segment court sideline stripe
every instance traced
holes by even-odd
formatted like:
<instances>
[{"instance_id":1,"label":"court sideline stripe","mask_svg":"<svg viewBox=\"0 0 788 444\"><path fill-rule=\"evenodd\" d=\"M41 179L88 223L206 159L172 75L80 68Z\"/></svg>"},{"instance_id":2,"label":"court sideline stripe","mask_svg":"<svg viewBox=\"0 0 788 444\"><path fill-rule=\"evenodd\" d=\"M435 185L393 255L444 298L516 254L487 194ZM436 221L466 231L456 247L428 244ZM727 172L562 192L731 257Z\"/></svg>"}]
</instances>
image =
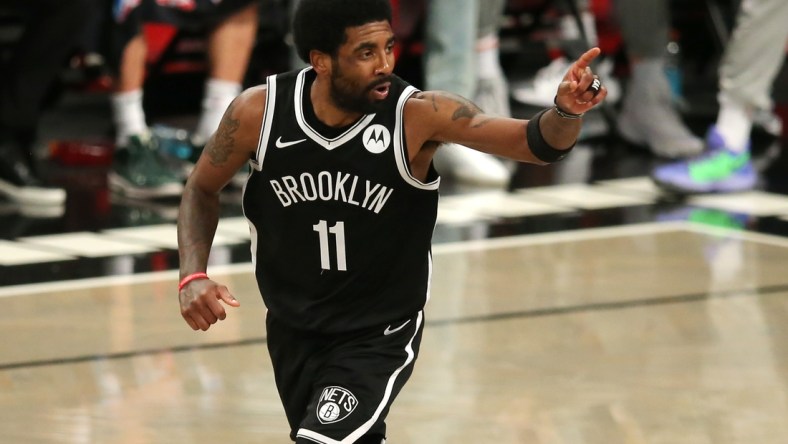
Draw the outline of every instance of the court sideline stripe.
<instances>
[{"instance_id":1,"label":"court sideline stripe","mask_svg":"<svg viewBox=\"0 0 788 444\"><path fill-rule=\"evenodd\" d=\"M681 295L649 298L636 300L618 301L519 311L429 321L425 322L425 328L436 328L464 324L565 315L586 312L619 310L633 308L700 302L738 297L774 296L788 291L788 283L779 285L706 293L693 293ZM86 355L71 357L0 364L0 371L29 368L83 363L92 361L113 360L166 353L176 353L261 344L266 344L266 336L239 340L206 344L177 346L158 349L138 350L118 353Z\"/></svg>"},{"instance_id":2,"label":"court sideline stripe","mask_svg":"<svg viewBox=\"0 0 788 444\"><path fill-rule=\"evenodd\" d=\"M661 233L688 229L689 222L656 222L610 227L599 227L553 232L442 243L432 244L433 255L451 254L461 252L508 248L560 242L580 241L621 236ZM178 270L161 271L48 282L0 287L0 298L31 295L55 291L59 292L115 285L130 285L170 280L177 286ZM227 275L253 272L252 263L209 265L208 273L212 275Z\"/></svg>"}]
</instances>

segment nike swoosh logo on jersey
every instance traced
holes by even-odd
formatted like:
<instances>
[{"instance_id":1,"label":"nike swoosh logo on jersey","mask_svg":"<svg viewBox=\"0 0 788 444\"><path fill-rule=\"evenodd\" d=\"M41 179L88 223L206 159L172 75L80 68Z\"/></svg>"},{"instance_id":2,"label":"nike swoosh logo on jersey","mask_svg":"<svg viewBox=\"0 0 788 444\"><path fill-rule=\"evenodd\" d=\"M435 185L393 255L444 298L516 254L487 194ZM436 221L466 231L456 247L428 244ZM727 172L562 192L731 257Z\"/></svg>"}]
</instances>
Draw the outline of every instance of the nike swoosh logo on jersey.
<instances>
[{"instance_id":1,"label":"nike swoosh logo on jersey","mask_svg":"<svg viewBox=\"0 0 788 444\"><path fill-rule=\"evenodd\" d=\"M411 320L409 320L404 323L398 327L392 329L390 324L384 331L384 335L387 336L397 332L401 330L411 322Z\"/></svg>"},{"instance_id":2,"label":"nike swoosh logo on jersey","mask_svg":"<svg viewBox=\"0 0 788 444\"><path fill-rule=\"evenodd\" d=\"M284 148L301 143L307 140L308 139L302 139L288 142L284 142L282 141L282 137L281 136L276 140L275 144L277 148Z\"/></svg>"}]
</instances>

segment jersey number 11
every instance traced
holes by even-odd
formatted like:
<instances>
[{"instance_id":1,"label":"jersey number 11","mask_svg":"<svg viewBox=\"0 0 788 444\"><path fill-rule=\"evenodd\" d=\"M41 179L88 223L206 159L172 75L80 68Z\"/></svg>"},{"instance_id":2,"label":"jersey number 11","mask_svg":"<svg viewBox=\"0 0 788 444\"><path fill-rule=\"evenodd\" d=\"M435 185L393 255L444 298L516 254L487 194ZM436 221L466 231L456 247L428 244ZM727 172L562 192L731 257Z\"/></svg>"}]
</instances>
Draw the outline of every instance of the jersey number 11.
<instances>
[{"instance_id":1,"label":"jersey number 11","mask_svg":"<svg viewBox=\"0 0 788 444\"><path fill-rule=\"evenodd\" d=\"M313 225L313 230L319 234L320 253L321 261L321 268L324 270L331 270L331 265L329 245L329 235L333 234L335 238L336 250L336 269L340 271L347 271L345 248L345 241L344 222L337 222L329 229L328 224L325 220L321 220L317 224Z\"/></svg>"}]
</instances>

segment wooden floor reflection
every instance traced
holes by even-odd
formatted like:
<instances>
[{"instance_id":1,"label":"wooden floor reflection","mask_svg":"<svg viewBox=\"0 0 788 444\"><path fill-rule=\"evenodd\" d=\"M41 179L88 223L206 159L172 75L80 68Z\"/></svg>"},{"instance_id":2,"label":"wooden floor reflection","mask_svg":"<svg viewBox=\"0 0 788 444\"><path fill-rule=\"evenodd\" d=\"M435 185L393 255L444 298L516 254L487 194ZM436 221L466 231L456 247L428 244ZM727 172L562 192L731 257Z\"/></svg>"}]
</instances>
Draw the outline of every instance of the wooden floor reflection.
<instances>
[{"instance_id":1,"label":"wooden floor reflection","mask_svg":"<svg viewBox=\"0 0 788 444\"><path fill-rule=\"evenodd\" d=\"M678 444L785 444L788 438L788 243L780 238L680 224L657 224L439 245L435 246L435 273L421 356L411 381L395 403L389 421L389 443ZM0 288L0 335L0 443L287 443L287 431L265 348L264 309L247 266L211 273L228 285L243 305L209 333L193 333L179 317L172 273L73 285Z\"/></svg>"}]
</instances>

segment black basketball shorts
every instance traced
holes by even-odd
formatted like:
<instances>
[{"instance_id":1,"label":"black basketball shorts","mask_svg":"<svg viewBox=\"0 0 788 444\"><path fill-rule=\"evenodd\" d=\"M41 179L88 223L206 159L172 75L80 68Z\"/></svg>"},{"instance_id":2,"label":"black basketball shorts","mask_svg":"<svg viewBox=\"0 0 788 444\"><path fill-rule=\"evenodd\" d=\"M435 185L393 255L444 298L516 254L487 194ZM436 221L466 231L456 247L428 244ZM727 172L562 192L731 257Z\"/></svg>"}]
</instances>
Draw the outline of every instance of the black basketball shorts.
<instances>
[{"instance_id":1,"label":"black basketball shorts","mask_svg":"<svg viewBox=\"0 0 788 444\"><path fill-rule=\"evenodd\" d=\"M267 342L274 369L276 384L291 430L291 439L300 443L354 443L361 439L368 440L374 436L383 439L386 434L385 419L394 400L412 373L423 331L423 312L419 311L409 319L402 319L379 327L341 334L324 334L300 331L286 325L269 314L267 318Z\"/></svg>"}]
</instances>

